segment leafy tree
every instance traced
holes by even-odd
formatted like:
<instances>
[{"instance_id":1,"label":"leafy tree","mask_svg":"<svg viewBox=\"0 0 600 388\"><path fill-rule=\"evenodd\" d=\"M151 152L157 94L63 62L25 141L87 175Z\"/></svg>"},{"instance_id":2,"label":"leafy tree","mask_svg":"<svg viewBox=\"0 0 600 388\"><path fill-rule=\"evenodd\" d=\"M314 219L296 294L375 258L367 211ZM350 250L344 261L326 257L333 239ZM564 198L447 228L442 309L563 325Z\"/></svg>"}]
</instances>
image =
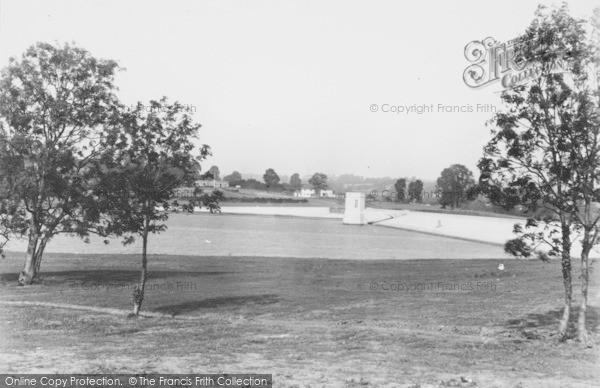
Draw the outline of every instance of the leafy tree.
<instances>
[{"instance_id":1,"label":"leafy tree","mask_svg":"<svg viewBox=\"0 0 600 388\"><path fill-rule=\"evenodd\" d=\"M203 175L201 171L202 169L200 163L197 161L195 161L194 172L194 180L199 180L204 179L204 173Z\"/></svg>"},{"instance_id":2,"label":"leafy tree","mask_svg":"<svg viewBox=\"0 0 600 388\"><path fill-rule=\"evenodd\" d=\"M298 173L295 173L291 176L290 181L290 188L295 191L300 189L302 186L302 182L300 177Z\"/></svg>"},{"instance_id":3,"label":"leafy tree","mask_svg":"<svg viewBox=\"0 0 600 388\"><path fill-rule=\"evenodd\" d=\"M571 253L574 236L581 235L581 276L582 282L578 326L579 341L588 341L585 325L589 276L589 252L598 241L600 216L593 205L600 201L599 179L600 175L600 138L599 37L600 10L596 9L590 25L569 15L567 5L549 11L540 5L533 21L518 45L517 52L520 60L536 65L536 75L529 83L516 86L503 92L501 98L506 106L505 110L496 114L491 122L494 127L491 139L484 149L484 156L479 162L481 191L495 203L509 209L517 205L524 205L530 210L544 209L547 215L543 217L530 217L525 226L514 225L517 238L506 243L505 250L514 255L524 257L536 256L544 261L558 256L561 260L565 295L563 315L559 323L558 334L560 338L566 338L572 300L572 272ZM535 249L542 244L550 248L546 253ZM555 71L562 68L568 71Z\"/></svg>"},{"instance_id":4,"label":"leafy tree","mask_svg":"<svg viewBox=\"0 0 600 388\"><path fill-rule=\"evenodd\" d=\"M416 202L420 203L422 202L423 194L423 183L422 181L417 179L418 180L412 181L410 182L408 186L408 192L409 200L412 202Z\"/></svg>"},{"instance_id":5,"label":"leafy tree","mask_svg":"<svg viewBox=\"0 0 600 388\"><path fill-rule=\"evenodd\" d=\"M230 188L231 187L235 187L239 186L242 188L246 188L247 184L247 181L243 179L238 179L240 180L233 180L229 181Z\"/></svg>"},{"instance_id":6,"label":"leafy tree","mask_svg":"<svg viewBox=\"0 0 600 388\"><path fill-rule=\"evenodd\" d=\"M266 185L267 190L270 188L274 187L279 184L280 180L280 178L276 172L271 168L270 168L266 170L264 176L263 174L263 179Z\"/></svg>"},{"instance_id":7,"label":"leafy tree","mask_svg":"<svg viewBox=\"0 0 600 388\"><path fill-rule=\"evenodd\" d=\"M192 156L194 144L200 125L193 122L190 113L190 109L176 102L171 104L164 98L159 101L151 101L149 105L152 109L149 111L141 104L127 116L123 126L111 136L105 144L106 148L111 151L96 165L102 176L96 193L100 199L99 206L107 214L110 221L107 231L111 233L125 236L124 244L134 243L136 236L142 238L141 276L133 296L133 315L138 316L142 305L147 278L147 246L150 233L159 233L167 229L164 223L168 218L169 199L173 198L173 189L182 185L192 186L196 162L206 158L211 150L205 144L197 157ZM207 206L211 211L218 210L218 200L223 197L218 190L209 195L201 196L199 200L192 199L187 206L187 211L193 211L195 206Z\"/></svg>"},{"instance_id":8,"label":"leafy tree","mask_svg":"<svg viewBox=\"0 0 600 388\"><path fill-rule=\"evenodd\" d=\"M255 179L250 179L246 180L242 186L243 188L255 190L266 190L267 188L265 184Z\"/></svg>"},{"instance_id":9,"label":"leafy tree","mask_svg":"<svg viewBox=\"0 0 600 388\"><path fill-rule=\"evenodd\" d=\"M212 174L213 179L218 180L220 180L220 172L218 167L213 165L209 170L208 172L211 176Z\"/></svg>"},{"instance_id":10,"label":"leafy tree","mask_svg":"<svg viewBox=\"0 0 600 388\"><path fill-rule=\"evenodd\" d=\"M218 190L213 190L209 193L203 193L203 191L200 187L196 187L193 199L186 204L181 205L182 210L186 211L189 213L193 213L197 208L206 207L210 213L221 213L220 203L226 199L222 191ZM168 208L172 209L175 204L171 204Z\"/></svg>"},{"instance_id":11,"label":"leafy tree","mask_svg":"<svg viewBox=\"0 0 600 388\"><path fill-rule=\"evenodd\" d=\"M208 171L203 174L200 175L200 179L203 180L217 180L219 177L219 172L217 167L216 166L212 166Z\"/></svg>"},{"instance_id":12,"label":"leafy tree","mask_svg":"<svg viewBox=\"0 0 600 388\"><path fill-rule=\"evenodd\" d=\"M469 198L472 191L475 186L475 182L473 174L468 168L460 164L454 164L449 167L444 169L437 181L437 190L440 196L439 201L443 209L450 205L452 209L457 208Z\"/></svg>"},{"instance_id":13,"label":"leafy tree","mask_svg":"<svg viewBox=\"0 0 600 388\"><path fill-rule=\"evenodd\" d=\"M91 193L96 178L90 166L106 151L101 145L109 128L113 128L121 124L119 103L115 95L114 75L119 70L117 62L95 58L84 49L72 45L57 46L45 43L38 43L28 48L19 60L12 57L0 77L0 233L7 237L24 237L29 240L24 267L18 278L21 285L30 285L39 272L45 247L52 238L60 233L79 236L86 239L90 233L104 234L101 217Z\"/></svg>"},{"instance_id":14,"label":"leafy tree","mask_svg":"<svg viewBox=\"0 0 600 388\"><path fill-rule=\"evenodd\" d=\"M317 172L309 179L308 183L313 186L313 187L317 193L317 197L321 197L321 191L327 189L328 187L327 178L328 180L327 175Z\"/></svg>"},{"instance_id":15,"label":"leafy tree","mask_svg":"<svg viewBox=\"0 0 600 388\"><path fill-rule=\"evenodd\" d=\"M233 174L228 175L223 178L223 180L228 182L231 183L234 181L237 181L242 180L242 174L237 171L235 171L231 173Z\"/></svg>"},{"instance_id":16,"label":"leafy tree","mask_svg":"<svg viewBox=\"0 0 600 388\"><path fill-rule=\"evenodd\" d=\"M407 187L406 180L405 178L399 178L394 185L395 190L397 194L396 197L396 201L401 202L405 202L406 198L406 191Z\"/></svg>"}]
</instances>

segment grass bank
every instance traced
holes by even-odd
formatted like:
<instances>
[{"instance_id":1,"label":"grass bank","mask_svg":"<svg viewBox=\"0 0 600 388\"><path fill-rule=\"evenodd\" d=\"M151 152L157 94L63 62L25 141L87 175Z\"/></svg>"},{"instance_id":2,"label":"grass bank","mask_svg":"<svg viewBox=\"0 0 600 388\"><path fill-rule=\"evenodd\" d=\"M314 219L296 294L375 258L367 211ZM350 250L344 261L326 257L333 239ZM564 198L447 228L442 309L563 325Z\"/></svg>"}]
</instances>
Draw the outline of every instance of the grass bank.
<instances>
[{"instance_id":1,"label":"grass bank","mask_svg":"<svg viewBox=\"0 0 600 388\"><path fill-rule=\"evenodd\" d=\"M157 256L150 257L150 287L143 308L159 314L149 318L125 319L125 312L130 308L131 286L138 280L138 255L48 255L43 265L43 275L37 285L26 287L14 286L23 255L11 254L1 265L0 332L2 372L87 372L186 373L243 371L273 373L277 387L330 386L450 386L455 383L464 386L551 386L556 378L559 386L587 386L600 378L597 368L599 348L581 349L574 343L556 343L551 336L561 312L562 289L558 263L545 264L537 261L505 261L506 271L498 271L499 260L360 261L277 258ZM59 307L6 305L5 301L26 301L116 309L109 312L83 310ZM599 322L597 275L593 280L589 327L597 334Z\"/></svg>"}]
</instances>

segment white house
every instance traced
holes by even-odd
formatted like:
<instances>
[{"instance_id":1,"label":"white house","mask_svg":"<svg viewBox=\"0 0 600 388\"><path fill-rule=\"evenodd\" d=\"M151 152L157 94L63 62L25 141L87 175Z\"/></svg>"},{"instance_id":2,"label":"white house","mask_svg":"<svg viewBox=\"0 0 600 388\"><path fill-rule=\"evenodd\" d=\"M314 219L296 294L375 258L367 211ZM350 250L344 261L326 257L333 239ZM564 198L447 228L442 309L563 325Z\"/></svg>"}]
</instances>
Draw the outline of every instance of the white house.
<instances>
[{"instance_id":1,"label":"white house","mask_svg":"<svg viewBox=\"0 0 600 388\"><path fill-rule=\"evenodd\" d=\"M303 198L316 198L317 196L315 189L306 187L308 188L301 188L301 189L294 192L294 197ZM321 190L320 193L320 197L323 198L336 198L337 196L332 190L326 189L328 190Z\"/></svg>"},{"instance_id":2,"label":"white house","mask_svg":"<svg viewBox=\"0 0 600 388\"><path fill-rule=\"evenodd\" d=\"M303 188L294 192L294 197L305 198L313 198L315 195L315 190L313 189L307 188Z\"/></svg>"},{"instance_id":3,"label":"white house","mask_svg":"<svg viewBox=\"0 0 600 388\"><path fill-rule=\"evenodd\" d=\"M222 188L229 188L229 182L225 181L209 180L197 180L196 183L197 186L201 187Z\"/></svg>"},{"instance_id":4,"label":"white house","mask_svg":"<svg viewBox=\"0 0 600 388\"><path fill-rule=\"evenodd\" d=\"M206 188L229 188L229 182L225 181L209 180L196 180L195 183L197 187ZM194 196L194 192L196 187L179 187L174 189L174 197L190 197Z\"/></svg>"},{"instance_id":5,"label":"white house","mask_svg":"<svg viewBox=\"0 0 600 388\"><path fill-rule=\"evenodd\" d=\"M179 187L174 189L174 196L179 198L186 197L193 197L195 188L193 187Z\"/></svg>"},{"instance_id":6,"label":"white house","mask_svg":"<svg viewBox=\"0 0 600 388\"><path fill-rule=\"evenodd\" d=\"M327 189L329 190L321 190L320 195L323 198L336 198L337 196L338 195L334 194L333 190Z\"/></svg>"}]
</instances>

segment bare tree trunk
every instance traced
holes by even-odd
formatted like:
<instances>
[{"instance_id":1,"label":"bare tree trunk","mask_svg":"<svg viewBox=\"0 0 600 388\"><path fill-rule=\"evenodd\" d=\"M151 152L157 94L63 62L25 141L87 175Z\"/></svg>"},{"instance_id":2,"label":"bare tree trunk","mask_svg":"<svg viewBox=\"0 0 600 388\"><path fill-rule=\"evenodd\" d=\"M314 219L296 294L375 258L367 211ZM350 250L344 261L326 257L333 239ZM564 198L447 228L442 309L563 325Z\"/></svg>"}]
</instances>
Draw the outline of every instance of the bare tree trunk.
<instances>
[{"instance_id":1,"label":"bare tree trunk","mask_svg":"<svg viewBox=\"0 0 600 388\"><path fill-rule=\"evenodd\" d=\"M566 339L567 331L570 315L572 296L572 280L571 257L570 226L564 223L561 225L562 231L562 243L563 247L562 258L562 268L563 280L565 291L565 305L562 317L559 324L558 335L560 339Z\"/></svg>"},{"instance_id":2,"label":"bare tree trunk","mask_svg":"<svg viewBox=\"0 0 600 388\"><path fill-rule=\"evenodd\" d=\"M39 233L35 229L31 229L29 237L26 261L23 269L19 275L18 284L22 286L31 284L39 272L44 251L49 238L46 236L40 237Z\"/></svg>"},{"instance_id":3,"label":"bare tree trunk","mask_svg":"<svg viewBox=\"0 0 600 388\"><path fill-rule=\"evenodd\" d=\"M43 253L45 250L46 245L49 239L48 237L42 237L40 241L38 247L38 251L36 255L37 257L35 264L36 262L35 271L36 276L40 271Z\"/></svg>"},{"instance_id":4,"label":"bare tree trunk","mask_svg":"<svg viewBox=\"0 0 600 388\"><path fill-rule=\"evenodd\" d=\"M580 342L587 343L588 338L586 326L586 318L587 302L589 278L589 254L593 245L591 230L586 229L584 233L584 237L582 241L581 266L581 297L579 314L578 319L578 338Z\"/></svg>"},{"instance_id":5,"label":"bare tree trunk","mask_svg":"<svg viewBox=\"0 0 600 388\"><path fill-rule=\"evenodd\" d=\"M134 304L133 315L138 316L140 312L142 303L144 298L145 289L145 285L147 280L147 252L148 230L148 226L147 224L143 234L143 241L142 264L142 268L140 280L138 287L134 291L133 300L134 298Z\"/></svg>"}]
</instances>

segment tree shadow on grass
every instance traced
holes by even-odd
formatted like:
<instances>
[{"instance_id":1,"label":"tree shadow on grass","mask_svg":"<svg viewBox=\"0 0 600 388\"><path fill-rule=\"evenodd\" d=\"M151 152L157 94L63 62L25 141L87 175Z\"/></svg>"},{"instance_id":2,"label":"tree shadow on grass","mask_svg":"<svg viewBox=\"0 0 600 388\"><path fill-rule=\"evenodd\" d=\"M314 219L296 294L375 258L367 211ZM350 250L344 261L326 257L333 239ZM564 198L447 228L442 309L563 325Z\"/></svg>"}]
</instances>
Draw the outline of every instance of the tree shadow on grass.
<instances>
[{"instance_id":1,"label":"tree shadow on grass","mask_svg":"<svg viewBox=\"0 0 600 388\"><path fill-rule=\"evenodd\" d=\"M238 307L252 305L258 305L263 306L278 303L280 300L279 296L274 294L263 294L261 295L233 296L212 298L185 302L176 304L163 306L153 309L155 311L170 314L174 316L194 312L203 309L225 307Z\"/></svg>"},{"instance_id":2,"label":"tree shadow on grass","mask_svg":"<svg viewBox=\"0 0 600 388\"><path fill-rule=\"evenodd\" d=\"M504 326L509 329L515 329L523 332L530 333L535 330L546 331L556 331L563 313L563 307L543 313L534 313L528 314L524 317L515 319L508 320ZM590 332L598 333L600 328L600 309L594 306L587 305L586 326ZM579 313L579 306L572 306L568 330L569 336L575 333L576 329L577 318Z\"/></svg>"},{"instance_id":3,"label":"tree shadow on grass","mask_svg":"<svg viewBox=\"0 0 600 388\"><path fill-rule=\"evenodd\" d=\"M136 283L140 277L140 270L97 270L77 270L46 272L41 273L34 282L35 284L50 285L60 285L70 283L111 284L121 284ZM149 271L148 276L148 281L169 278L193 278L206 276L223 275L230 274L234 272L216 271ZM18 273L0 273L0 281L5 282L17 282L18 278Z\"/></svg>"}]
</instances>

